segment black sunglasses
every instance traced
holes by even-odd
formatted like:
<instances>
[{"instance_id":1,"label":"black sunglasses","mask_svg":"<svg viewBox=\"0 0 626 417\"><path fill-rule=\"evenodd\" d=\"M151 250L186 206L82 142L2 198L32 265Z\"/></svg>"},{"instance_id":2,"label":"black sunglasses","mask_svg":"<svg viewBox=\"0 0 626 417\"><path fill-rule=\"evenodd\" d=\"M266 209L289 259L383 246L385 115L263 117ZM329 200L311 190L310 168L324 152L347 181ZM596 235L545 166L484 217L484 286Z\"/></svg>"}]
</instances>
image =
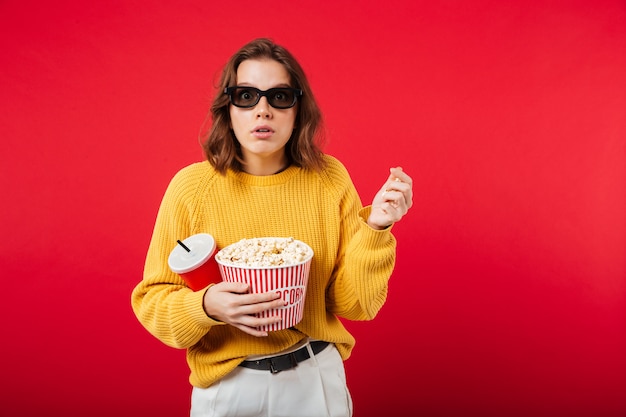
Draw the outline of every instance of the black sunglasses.
<instances>
[{"instance_id":1,"label":"black sunglasses","mask_svg":"<svg viewBox=\"0 0 626 417\"><path fill-rule=\"evenodd\" d=\"M273 88L263 91L253 87L239 86L225 88L224 93L228 95L231 103L236 107L245 108L250 108L255 106L259 102L261 97L265 96L269 104L276 109L285 109L293 107L296 104L298 97L303 95L302 90L298 89L281 87Z\"/></svg>"}]
</instances>

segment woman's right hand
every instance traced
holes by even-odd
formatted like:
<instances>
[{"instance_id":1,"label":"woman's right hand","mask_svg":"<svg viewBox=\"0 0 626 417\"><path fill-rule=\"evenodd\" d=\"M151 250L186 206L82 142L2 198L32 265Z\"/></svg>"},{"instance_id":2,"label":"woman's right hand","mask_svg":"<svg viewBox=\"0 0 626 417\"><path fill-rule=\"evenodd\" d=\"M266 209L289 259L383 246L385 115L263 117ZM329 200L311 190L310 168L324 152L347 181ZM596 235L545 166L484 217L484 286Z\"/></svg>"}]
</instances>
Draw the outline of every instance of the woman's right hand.
<instances>
[{"instance_id":1,"label":"woman's right hand","mask_svg":"<svg viewBox=\"0 0 626 417\"><path fill-rule=\"evenodd\" d=\"M248 293L249 287L246 283L226 282L221 282L210 287L205 293L203 300L203 307L208 316L233 326L248 334L259 337L269 335L266 331L257 330L256 327L277 323L282 320L279 316L264 318L255 317L255 314L268 310L283 307L287 304L276 291L257 294Z\"/></svg>"}]
</instances>

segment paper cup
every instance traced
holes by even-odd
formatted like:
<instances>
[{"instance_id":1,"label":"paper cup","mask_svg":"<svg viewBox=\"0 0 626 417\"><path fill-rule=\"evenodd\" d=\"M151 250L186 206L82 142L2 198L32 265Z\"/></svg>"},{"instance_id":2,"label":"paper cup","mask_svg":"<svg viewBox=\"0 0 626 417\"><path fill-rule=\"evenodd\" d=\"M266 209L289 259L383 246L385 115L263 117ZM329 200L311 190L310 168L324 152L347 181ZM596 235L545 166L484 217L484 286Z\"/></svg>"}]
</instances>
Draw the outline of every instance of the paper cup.
<instances>
[{"instance_id":1,"label":"paper cup","mask_svg":"<svg viewBox=\"0 0 626 417\"><path fill-rule=\"evenodd\" d=\"M211 234L201 233L186 238L182 242L190 251L177 244L171 252L168 259L168 264L171 270L180 275L189 287L194 291L200 290L212 283L217 283L221 281L221 276L216 262L213 256L216 251L216 243Z\"/></svg>"},{"instance_id":2,"label":"paper cup","mask_svg":"<svg viewBox=\"0 0 626 417\"><path fill-rule=\"evenodd\" d=\"M286 306L256 314L257 317L263 318L272 317L278 315L282 318L282 322L261 326L256 329L264 331L273 331L285 329L294 326L302 320L308 280L313 254L313 250L302 242L298 243L306 246L311 254L307 259L299 263L285 266L270 266L258 267L235 265L216 259L223 280L229 282L242 282L248 284L252 293L276 292L280 294L281 298L287 302Z\"/></svg>"}]
</instances>

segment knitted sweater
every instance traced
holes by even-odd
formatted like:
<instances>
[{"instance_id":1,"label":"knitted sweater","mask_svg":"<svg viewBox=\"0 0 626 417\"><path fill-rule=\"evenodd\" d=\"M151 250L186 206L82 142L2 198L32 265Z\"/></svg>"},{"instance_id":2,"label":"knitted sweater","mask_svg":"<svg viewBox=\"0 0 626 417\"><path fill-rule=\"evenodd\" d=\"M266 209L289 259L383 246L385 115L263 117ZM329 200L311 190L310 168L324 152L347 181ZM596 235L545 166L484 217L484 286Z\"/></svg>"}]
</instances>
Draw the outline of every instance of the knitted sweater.
<instances>
[{"instance_id":1,"label":"knitted sweater","mask_svg":"<svg viewBox=\"0 0 626 417\"><path fill-rule=\"evenodd\" d=\"M179 171L168 186L159 209L145 263L143 279L132 292L132 308L142 325L153 335L167 345L187 349L187 361L191 371L189 381L194 386L207 387L230 372L249 355L272 354L288 348L306 337L335 343L344 360L348 358L355 343L353 336L345 329L339 317L350 320L372 320L386 300L388 281L394 268L396 242L389 228L378 232L367 225L366 220L371 208L363 206L345 167L335 158L326 155L327 166L321 173L292 166L277 174L268 176L255 176L242 172L228 171L226 175L218 174L207 161L195 163ZM308 284L302 321L293 328L271 332L268 337L254 337L226 324L208 317L203 308L203 296L206 289L195 292L188 288L180 276L170 271L167 259L177 240L197 233L209 233L215 238L217 246L221 248L245 238L273 236L278 237L292 237L307 243L314 251Z\"/></svg>"}]
</instances>

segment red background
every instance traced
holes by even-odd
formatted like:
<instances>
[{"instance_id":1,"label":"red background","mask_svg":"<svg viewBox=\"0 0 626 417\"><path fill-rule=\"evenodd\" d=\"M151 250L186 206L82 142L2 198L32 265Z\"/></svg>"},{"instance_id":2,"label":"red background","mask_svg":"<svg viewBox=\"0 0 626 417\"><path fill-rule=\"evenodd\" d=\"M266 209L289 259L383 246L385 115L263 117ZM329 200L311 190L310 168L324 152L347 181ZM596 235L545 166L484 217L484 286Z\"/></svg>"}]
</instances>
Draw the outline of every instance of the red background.
<instances>
[{"instance_id":1,"label":"red background","mask_svg":"<svg viewBox=\"0 0 626 417\"><path fill-rule=\"evenodd\" d=\"M0 113L2 210L0 247L2 340L0 347L0 416L181 416L187 414L190 390L184 353L162 345L141 327L130 310L130 292L139 279L157 208L168 181L179 168L202 158L197 137L222 65L236 49L256 36L269 36L290 49L304 65L327 120L329 152L345 162L366 204L394 165L402 165L415 181L415 206L406 218L393 228L398 240L398 260L385 307L374 322L347 324L357 338L357 347L346 365L357 416L626 416L625 192L626 188L626 3L616 0L495 2L490 0L431 2L410 0L305 2L120 1L97 2L6 0L0 2Z\"/></svg>"}]
</instances>

